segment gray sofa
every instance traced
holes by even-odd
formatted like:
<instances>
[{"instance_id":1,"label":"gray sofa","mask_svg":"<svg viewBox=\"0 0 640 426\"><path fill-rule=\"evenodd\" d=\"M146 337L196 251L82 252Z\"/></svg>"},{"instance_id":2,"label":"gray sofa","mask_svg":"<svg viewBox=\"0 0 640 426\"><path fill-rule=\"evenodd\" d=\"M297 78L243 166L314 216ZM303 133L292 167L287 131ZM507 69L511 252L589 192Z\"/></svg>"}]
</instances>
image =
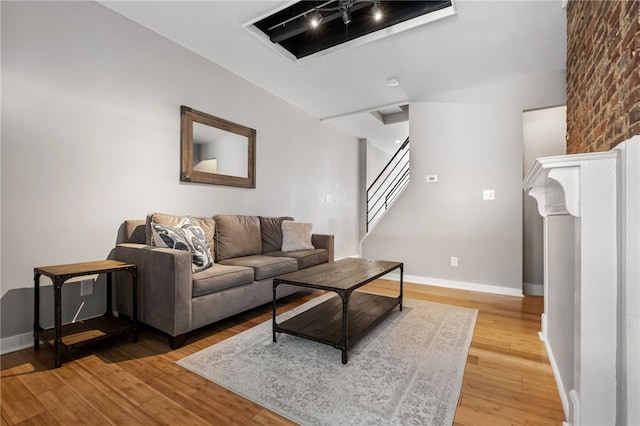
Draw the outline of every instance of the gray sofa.
<instances>
[{"instance_id":1,"label":"gray sofa","mask_svg":"<svg viewBox=\"0 0 640 426\"><path fill-rule=\"evenodd\" d=\"M213 264L202 271L195 267L193 252L164 247L154 230L160 229L158 224L174 229L184 217L155 213L147 216L147 220L130 220L125 222L125 226L128 242L116 245L114 259L138 265L138 321L168 334L171 348L183 346L187 332L272 301L273 293L272 283L273 277L334 260L334 235L310 235L312 246L301 250L283 251L283 221L293 221L293 218L231 215L221 215L205 218L192 218L204 233ZM125 274L119 274L116 283L116 304L119 315L132 316L132 305L130 278ZM278 289L278 298L300 291L299 287L280 285ZM292 235L288 230L291 226L304 224L287 222L285 232L285 240ZM286 240L289 250L291 241Z\"/></svg>"}]
</instances>

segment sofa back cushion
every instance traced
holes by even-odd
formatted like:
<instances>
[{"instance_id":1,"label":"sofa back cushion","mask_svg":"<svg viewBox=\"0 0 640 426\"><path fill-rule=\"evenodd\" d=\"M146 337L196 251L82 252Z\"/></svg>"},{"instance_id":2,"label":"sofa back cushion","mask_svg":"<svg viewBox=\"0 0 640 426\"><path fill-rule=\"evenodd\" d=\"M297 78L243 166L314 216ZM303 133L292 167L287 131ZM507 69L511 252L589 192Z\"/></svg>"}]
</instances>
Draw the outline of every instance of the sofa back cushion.
<instances>
[{"instance_id":1,"label":"sofa back cushion","mask_svg":"<svg viewBox=\"0 0 640 426\"><path fill-rule=\"evenodd\" d=\"M293 221L293 217L265 217L259 216L262 244L262 252L265 253L280 251L282 244L282 229L281 224L283 220Z\"/></svg>"},{"instance_id":2,"label":"sofa back cushion","mask_svg":"<svg viewBox=\"0 0 640 426\"><path fill-rule=\"evenodd\" d=\"M255 216L231 215L216 215L214 218L216 225L216 234L215 238L216 244L216 261L219 261L231 258L262 254L262 243L259 218Z\"/></svg>"},{"instance_id":3,"label":"sofa back cushion","mask_svg":"<svg viewBox=\"0 0 640 426\"><path fill-rule=\"evenodd\" d=\"M146 244L146 239L145 220L135 219L130 220L125 220L124 225L125 238L125 242L129 243Z\"/></svg>"},{"instance_id":4,"label":"sofa back cushion","mask_svg":"<svg viewBox=\"0 0 640 426\"><path fill-rule=\"evenodd\" d=\"M149 213L146 218L146 224L145 228L146 234L146 239L145 243L148 245L157 245L153 243L153 231L151 225L152 222L158 224L173 227L177 227L186 216L180 216L161 213ZM212 259L215 259L215 250L214 237L216 229L216 224L213 218L208 217L196 217L188 216L192 219L201 227L204 232L211 256Z\"/></svg>"}]
</instances>

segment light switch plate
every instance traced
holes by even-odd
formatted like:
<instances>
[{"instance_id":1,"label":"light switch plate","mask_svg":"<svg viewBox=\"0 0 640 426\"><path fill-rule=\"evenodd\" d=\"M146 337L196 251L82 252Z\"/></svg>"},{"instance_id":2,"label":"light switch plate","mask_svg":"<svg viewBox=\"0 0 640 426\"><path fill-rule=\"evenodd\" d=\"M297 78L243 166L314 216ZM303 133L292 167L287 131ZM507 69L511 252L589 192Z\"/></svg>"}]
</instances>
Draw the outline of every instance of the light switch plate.
<instances>
[{"instance_id":1,"label":"light switch plate","mask_svg":"<svg viewBox=\"0 0 640 426\"><path fill-rule=\"evenodd\" d=\"M495 198L495 191L493 190L484 190L483 193L483 200L494 200Z\"/></svg>"}]
</instances>

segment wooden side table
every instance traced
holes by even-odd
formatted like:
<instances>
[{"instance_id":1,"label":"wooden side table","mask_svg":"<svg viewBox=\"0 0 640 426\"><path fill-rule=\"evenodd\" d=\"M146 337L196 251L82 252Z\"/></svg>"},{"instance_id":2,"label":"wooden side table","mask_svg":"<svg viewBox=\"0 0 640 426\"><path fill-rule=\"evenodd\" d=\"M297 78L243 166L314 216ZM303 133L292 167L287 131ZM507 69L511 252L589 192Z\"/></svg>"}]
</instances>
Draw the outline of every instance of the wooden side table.
<instances>
[{"instance_id":1,"label":"wooden side table","mask_svg":"<svg viewBox=\"0 0 640 426\"><path fill-rule=\"evenodd\" d=\"M55 369L61 366L61 351L70 350L78 346L113 336L131 332L133 342L137 341L137 270L136 265L113 260L100 261L39 267L34 268L34 349L38 351L40 340L52 348L55 356ZM69 324L63 326L61 320L62 286L69 278L95 274L106 274L107 280L106 311L103 316ZM121 271L126 272L132 275L133 313L131 320L122 319L114 316L112 312L112 273ZM40 326L40 279L42 275L49 277L53 281L54 298L54 328L44 329Z\"/></svg>"}]
</instances>

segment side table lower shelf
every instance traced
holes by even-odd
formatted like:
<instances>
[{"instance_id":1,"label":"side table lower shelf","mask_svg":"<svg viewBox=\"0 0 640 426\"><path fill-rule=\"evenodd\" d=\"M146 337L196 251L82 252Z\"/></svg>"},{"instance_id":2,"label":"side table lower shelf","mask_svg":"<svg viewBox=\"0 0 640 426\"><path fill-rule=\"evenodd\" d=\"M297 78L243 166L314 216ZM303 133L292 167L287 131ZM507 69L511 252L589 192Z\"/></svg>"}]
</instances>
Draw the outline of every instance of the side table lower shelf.
<instances>
[{"instance_id":1,"label":"side table lower shelf","mask_svg":"<svg viewBox=\"0 0 640 426\"><path fill-rule=\"evenodd\" d=\"M102 339L135 331L131 321L118 318L114 316L102 316L62 326L62 334L61 345L63 350L71 350L80 345L93 342ZM53 348L56 335L55 328L45 329L38 332L41 341Z\"/></svg>"}]
</instances>

